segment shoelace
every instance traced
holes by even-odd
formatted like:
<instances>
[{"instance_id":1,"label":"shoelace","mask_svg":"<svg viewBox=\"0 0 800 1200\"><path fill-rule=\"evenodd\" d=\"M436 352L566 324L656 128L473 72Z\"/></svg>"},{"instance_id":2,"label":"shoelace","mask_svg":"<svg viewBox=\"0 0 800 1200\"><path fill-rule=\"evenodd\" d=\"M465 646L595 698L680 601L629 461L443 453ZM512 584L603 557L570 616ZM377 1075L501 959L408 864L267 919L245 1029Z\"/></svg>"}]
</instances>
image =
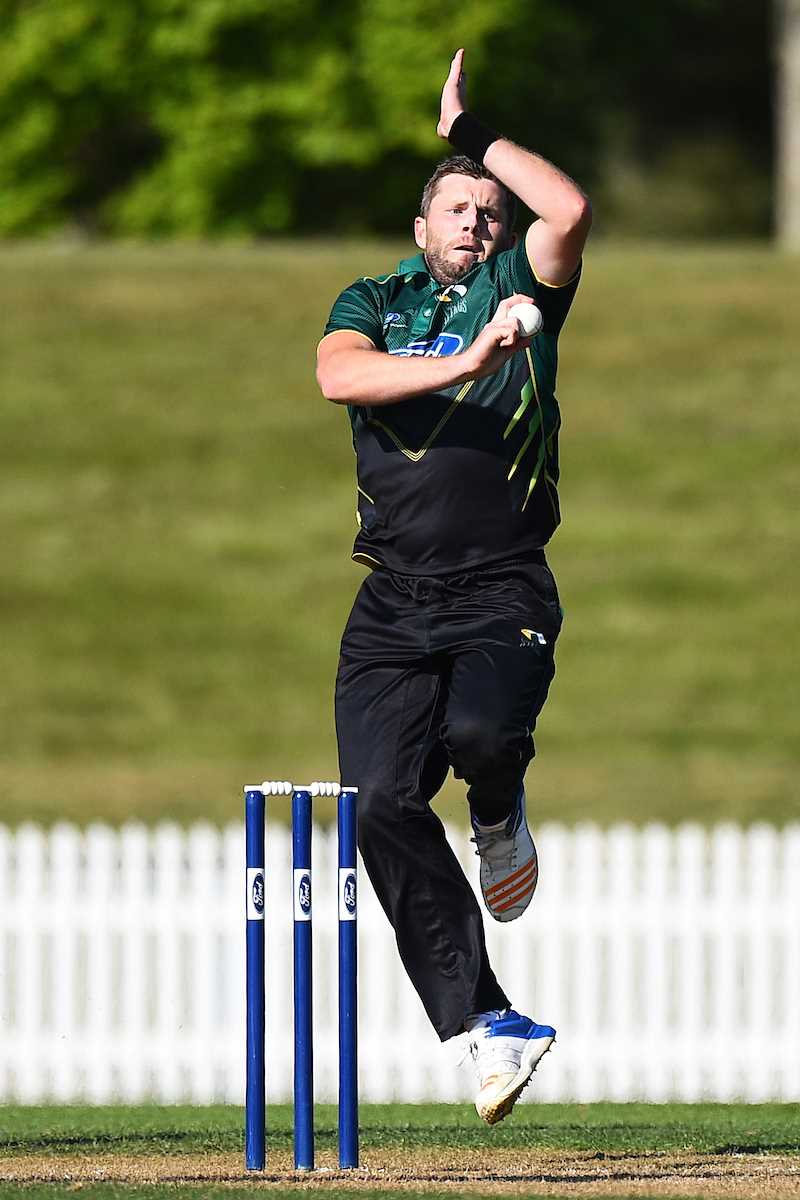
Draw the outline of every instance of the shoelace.
<instances>
[{"instance_id":1,"label":"shoelace","mask_svg":"<svg viewBox=\"0 0 800 1200\"><path fill-rule=\"evenodd\" d=\"M499 866L507 866L509 870L513 870L517 864L518 844L516 836L507 834L507 827L492 832L480 831L473 827L474 835L469 840L476 845L476 855L483 859Z\"/></svg>"},{"instance_id":2,"label":"shoelace","mask_svg":"<svg viewBox=\"0 0 800 1200\"><path fill-rule=\"evenodd\" d=\"M473 836L469 840L476 845L476 854L482 859L495 863L499 866L506 866L511 871L517 866L518 845L516 835L522 822L522 810L518 802L505 824L501 828L488 831L479 829L473 826Z\"/></svg>"},{"instance_id":3,"label":"shoelace","mask_svg":"<svg viewBox=\"0 0 800 1200\"><path fill-rule=\"evenodd\" d=\"M515 1074L519 1069L519 1060L511 1058L496 1058L496 1044L492 1045L493 1039L485 1037L470 1039L467 1053L472 1057L479 1081L483 1084L484 1078L507 1073Z\"/></svg>"}]
</instances>

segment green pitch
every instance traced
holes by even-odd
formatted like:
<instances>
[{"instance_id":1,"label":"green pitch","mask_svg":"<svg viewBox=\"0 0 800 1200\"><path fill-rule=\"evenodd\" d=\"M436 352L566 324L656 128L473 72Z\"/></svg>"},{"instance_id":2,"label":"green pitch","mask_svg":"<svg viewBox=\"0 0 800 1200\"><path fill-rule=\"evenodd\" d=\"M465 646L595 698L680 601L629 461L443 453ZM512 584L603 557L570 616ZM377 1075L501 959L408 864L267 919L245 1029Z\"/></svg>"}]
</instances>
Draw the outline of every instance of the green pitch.
<instances>
[{"instance_id":1,"label":"green pitch","mask_svg":"<svg viewBox=\"0 0 800 1200\"><path fill-rule=\"evenodd\" d=\"M569 1105L529 1103L516 1106L512 1117L490 1129L480 1121L471 1105L385 1104L360 1106L361 1147L365 1150L387 1147L521 1147L536 1146L566 1150L643 1153L682 1150L726 1153L779 1151L800 1154L800 1104L729 1105L725 1104L610 1104ZM57 1153L70 1149L125 1154L243 1152L243 1109L233 1106L166 1106L48 1107L0 1106L0 1153L43 1151ZM280 1104L268 1108L269 1151L291 1149L292 1107ZM315 1120L318 1150L336 1147L336 1106L316 1105Z\"/></svg>"},{"instance_id":2,"label":"green pitch","mask_svg":"<svg viewBox=\"0 0 800 1200\"><path fill-rule=\"evenodd\" d=\"M269 1168L266 1175L244 1175L242 1163L242 1109L230 1107L1 1108L0 1120L0 1194L37 1198L81 1191L81 1195L149 1200L167 1195L218 1197L247 1186L290 1195L299 1188L324 1189L326 1195L400 1196L478 1194L486 1190L537 1196L536 1179L549 1183L541 1194L565 1194L582 1177L589 1190L604 1167L616 1170L622 1185L614 1196L637 1194L622 1181L635 1181L659 1164L656 1182L691 1168L700 1185L672 1195L709 1197L717 1180L723 1189L731 1187L729 1175L746 1161L749 1171L768 1170L775 1196L788 1195L800 1166L799 1105L520 1105L511 1119L488 1131L468 1105L369 1105L362 1108L362 1154L365 1170L345 1178L339 1174L296 1177L287 1166L291 1150L291 1110L284 1106L269 1109ZM334 1162L336 1112L332 1106L319 1106L316 1112L318 1159ZM525 1158L533 1164L527 1177L516 1168ZM154 1170L160 1181L138 1181ZM285 1165L277 1175L272 1164L277 1159Z\"/></svg>"},{"instance_id":3,"label":"green pitch","mask_svg":"<svg viewBox=\"0 0 800 1200\"><path fill-rule=\"evenodd\" d=\"M3 820L239 819L242 783L267 776L325 778L336 768L331 694L340 632L363 571L348 560L355 524L353 459L346 414L320 398L313 375L315 344L334 294L357 275L391 267L408 245L283 242L260 247L24 247L0 252L0 386L4 417L0 449L0 678L0 810ZM533 820L787 820L800 818L795 704L800 556L797 552L796 469L800 447L800 350L795 317L800 265L761 246L611 246L595 241L561 344L564 523L551 548L566 613L555 684L537 734L539 754L529 776ZM441 808L463 814L463 790L451 784Z\"/></svg>"}]
</instances>

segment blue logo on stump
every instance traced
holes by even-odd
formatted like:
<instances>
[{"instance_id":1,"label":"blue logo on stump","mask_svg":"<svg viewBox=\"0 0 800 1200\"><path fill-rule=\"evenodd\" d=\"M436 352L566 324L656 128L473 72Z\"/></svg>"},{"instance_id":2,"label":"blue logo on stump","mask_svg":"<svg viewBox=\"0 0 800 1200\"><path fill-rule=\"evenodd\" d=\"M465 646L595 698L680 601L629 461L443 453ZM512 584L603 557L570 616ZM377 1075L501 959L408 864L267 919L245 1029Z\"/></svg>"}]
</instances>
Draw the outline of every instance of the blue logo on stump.
<instances>
[{"instance_id":1,"label":"blue logo on stump","mask_svg":"<svg viewBox=\"0 0 800 1200\"><path fill-rule=\"evenodd\" d=\"M264 875L260 872L254 876L252 883L252 904L255 911L259 914L263 913L265 904L265 892Z\"/></svg>"},{"instance_id":2,"label":"blue logo on stump","mask_svg":"<svg viewBox=\"0 0 800 1200\"><path fill-rule=\"evenodd\" d=\"M343 898L345 906L349 914L354 914L356 910L356 879L355 874L351 874L346 877L343 889Z\"/></svg>"},{"instance_id":3,"label":"blue logo on stump","mask_svg":"<svg viewBox=\"0 0 800 1200\"><path fill-rule=\"evenodd\" d=\"M300 907L303 913L307 915L311 910L311 880L310 875L304 874L299 881L298 890L298 899Z\"/></svg>"}]
</instances>

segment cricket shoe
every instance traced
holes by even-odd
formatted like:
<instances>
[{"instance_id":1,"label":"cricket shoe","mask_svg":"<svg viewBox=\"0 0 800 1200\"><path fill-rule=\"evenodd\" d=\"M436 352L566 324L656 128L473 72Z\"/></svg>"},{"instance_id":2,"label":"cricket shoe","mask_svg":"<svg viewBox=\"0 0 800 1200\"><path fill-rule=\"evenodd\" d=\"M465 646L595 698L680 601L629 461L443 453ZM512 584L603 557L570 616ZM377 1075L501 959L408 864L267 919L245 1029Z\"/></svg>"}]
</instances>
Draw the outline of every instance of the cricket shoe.
<instances>
[{"instance_id":1,"label":"cricket shoe","mask_svg":"<svg viewBox=\"0 0 800 1200\"><path fill-rule=\"evenodd\" d=\"M478 1115L491 1126L506 1117L529 1082L538 1064L555 1040L555 1031L551 1026L537 1024L529 1018L512 1009L484 1024L478 1024L470 1031L469 1052L473 1059L479 1083L475 1104Z\"/></svg>"},{"instance_id":2,"label":"cricket shoe","mask_svg":"<svg viewBox=\"0 0 800 1200\"><path fill-rule=\"evenodd\" d=\"M536 850L526 821L525 794L521 788L511 815L505 821L493 826L483 826L472 817L473 838L480 861L480 882L485 905L496 921L509 922L521 916L531 901L538 879L538 862Z\"/></svg>"}]
</instances>

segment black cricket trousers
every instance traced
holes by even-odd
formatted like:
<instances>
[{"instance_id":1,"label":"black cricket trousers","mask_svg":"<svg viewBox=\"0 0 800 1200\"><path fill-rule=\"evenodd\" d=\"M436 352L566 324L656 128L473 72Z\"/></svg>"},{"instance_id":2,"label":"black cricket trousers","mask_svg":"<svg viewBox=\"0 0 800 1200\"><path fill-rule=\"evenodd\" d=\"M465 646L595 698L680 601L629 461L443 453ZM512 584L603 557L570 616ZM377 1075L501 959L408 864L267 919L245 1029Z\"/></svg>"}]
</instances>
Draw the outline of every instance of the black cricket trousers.
<instances>
[{"instance_id":1,"label":"black cricket trousers","mask_svg":"<svg viewBox=\"0 0 800 1200\"><path fill-rule=\"evenodd\" d=\"M508 815L534 751L532 733L554 673L554 647L562 621L555 581L541 553L539 559L443 578L396 575L384 569L374 570L362 583L343 636L336 686L336 718L341 780L359 788L359 846L368 875L395 932L401 960L441 1040L462 1032L468 1014L507 1006L509 1002L491 969L486 950L481 909L430 805L451 765L456 776L467 780L470 809L484 825Z\"/></svg>"}]
</instances>

